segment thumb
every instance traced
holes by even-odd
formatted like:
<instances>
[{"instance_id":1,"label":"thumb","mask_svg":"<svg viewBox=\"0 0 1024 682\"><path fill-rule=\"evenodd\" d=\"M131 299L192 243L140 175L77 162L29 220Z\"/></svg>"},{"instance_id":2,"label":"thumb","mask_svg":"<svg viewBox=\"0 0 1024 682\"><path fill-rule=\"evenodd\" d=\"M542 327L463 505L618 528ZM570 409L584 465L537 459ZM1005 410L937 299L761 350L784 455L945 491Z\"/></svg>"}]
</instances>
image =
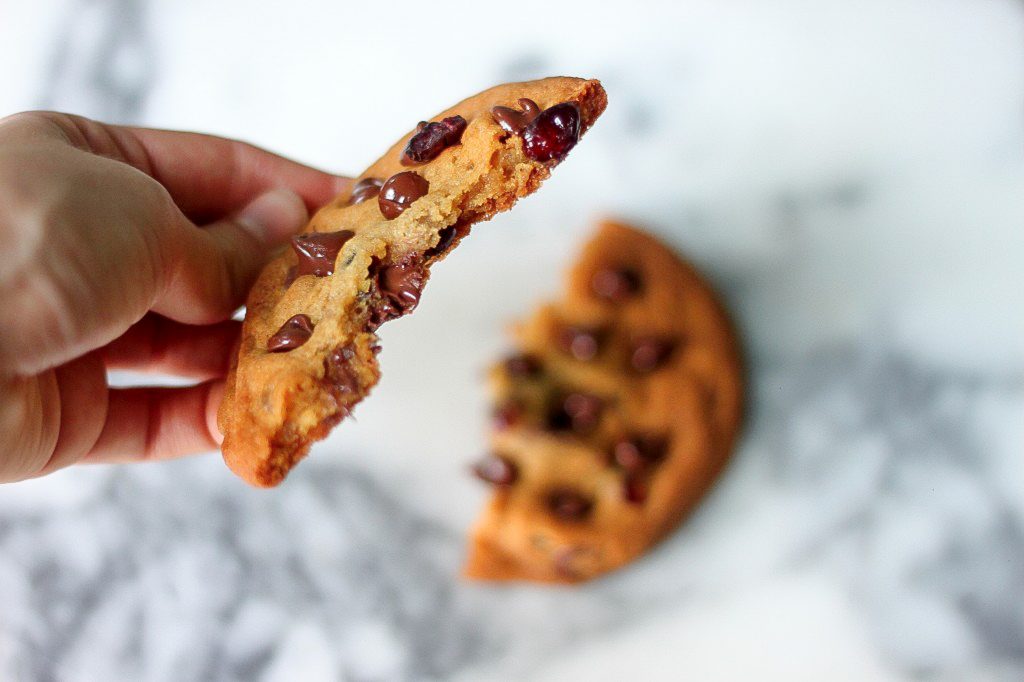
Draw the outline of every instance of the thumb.
<instances>
[{"instance_id":1,"label":"thumb","mask_svg":"<svg viewBox=\"0 0 1024 682\"><path fill-rule=\"evenodd\" d=\"M198 228L185 220L184 239L178 239L167 278L151 310L185 324L211 324L228 318L243 303L249 289L275 248L303 228L309 219L303 200L294 191L280 187L260 195L232 217Z\"/></svg>"}]
</instances>

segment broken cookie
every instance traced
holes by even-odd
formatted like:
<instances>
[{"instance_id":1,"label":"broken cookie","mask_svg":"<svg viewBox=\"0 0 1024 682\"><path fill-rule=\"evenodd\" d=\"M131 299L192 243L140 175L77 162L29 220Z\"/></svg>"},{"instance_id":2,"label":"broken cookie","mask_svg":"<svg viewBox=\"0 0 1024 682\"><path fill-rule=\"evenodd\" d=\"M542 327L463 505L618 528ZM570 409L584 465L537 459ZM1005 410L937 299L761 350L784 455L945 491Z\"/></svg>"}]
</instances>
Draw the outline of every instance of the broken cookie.
<instances>
[{"instance_id":1,"label":"broken cookie","mask_svg":"<svg viewBox=\"0 0 1024 682\"><path fill-rule=\"evenodd\" d=\"M224 436L222 448L227 465L247 482L259 486L276 486L299 460L364 398L379 379L377 327L415 309L433 264L444 257L475 224L511 207L516 200L535 191L606 107L606 94L598 81L572 78L552 78L498 86L464 101L412 130L358 178L352 189L318 211L303 234L293 240L292 249L267 264L249 295L240 348L231 368L217 421Z\"/></svg>"}]
</instances>

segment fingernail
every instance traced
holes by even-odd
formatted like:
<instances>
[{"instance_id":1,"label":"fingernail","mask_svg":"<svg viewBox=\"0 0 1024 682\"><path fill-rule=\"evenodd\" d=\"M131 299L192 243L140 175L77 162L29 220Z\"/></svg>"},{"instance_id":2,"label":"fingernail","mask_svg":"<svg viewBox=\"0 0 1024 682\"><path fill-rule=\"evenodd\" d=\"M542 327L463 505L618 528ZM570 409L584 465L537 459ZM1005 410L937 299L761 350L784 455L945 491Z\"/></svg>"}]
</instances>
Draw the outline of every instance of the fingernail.
<instances>
[{"instance_id":1,"label":"fingernail","mask_svg":"<svg viewBox=\"0 0 1024 682\"><path fill-rule=\"evenodd\" d=\"M284 241L303 228L308 220L308 215L302 199L294 192L286 188L277 188L261 195L251 202L237 215L236 220L240 225L263 243L274 244Z\"/></svg>"},{"instance_id":2,"label":"fingernail","mask_svg":"<svg viewBox=\"0 0 1024 682\"><path fill-rule=\"evenodd\" d=\"M222 444L223 440L223 435L219 429L218 420L218 411L223 398L226 387L224 381L217 381L211 384L207 397L206 414L207 428L210 435L213 440L218 446Z\"/></svg>"}]
</instances>

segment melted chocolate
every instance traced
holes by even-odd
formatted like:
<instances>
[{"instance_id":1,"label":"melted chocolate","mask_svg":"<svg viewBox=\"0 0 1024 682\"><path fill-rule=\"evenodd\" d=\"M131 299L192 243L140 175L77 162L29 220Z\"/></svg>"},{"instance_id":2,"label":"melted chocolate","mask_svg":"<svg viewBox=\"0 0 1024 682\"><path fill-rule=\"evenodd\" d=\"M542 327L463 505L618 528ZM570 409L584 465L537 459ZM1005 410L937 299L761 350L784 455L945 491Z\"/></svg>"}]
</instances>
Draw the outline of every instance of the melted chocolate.
<instances>
[{"instance_id":1,"label":"melted chocolate","mask_svg":"<svg viewBox=\"0 0 1024 682\"><path fill-rule=\"evenodd\" d=\"M538 104L533 100L529 98L518 98L518 103L523 111L529 122L538 116L542 111Z\"/></svg>"},{"instance_id":2,"label":"melted chocolate","mask_svg":"<svg viewBox=\"0 0 1024 682\"><path fill-rule=\"evenodd\" d=\"M458 225L451 225L438 231L438 241L436 245L425 252L424 256L428 258L433 258L445 253L454 241L458 231Z\"/></svg>"},{"instance_id":3,"label":"melted chocolate","mask_svg":"<svg viewBox=\"0 0 1024 682\"><path fill-rule=\"evenodd\" d=\"M497 124L508 133L520 134L527 125L534 120L541 111L539 107L532 99L522 98L518 100L522 111L510 107L496 106L491 109L492 116Z\"/></svg>"},{"instance_id":4,"label":"melted chocolate","mask_svg":"<svg viewBox=\"0 0 1024 682\"><path fill-rule=\"evenodd\" d=\"M318 277L330 276L334 271L335 261L339 252L346 242L354 236L354 232L347 230L342 230L335 232L315 232L303 234L293 237L291 243L293 249L298 257L296 276L300 276L312 274Z\"/></svg>"},{"instance_id":5,"label":"melted chocolate","mask_svg":"<svg viewBox=\"0 0 1024 682\"><path fill-rule=\"evenodd\" d=\"M378 195L384 181L381 178L369 177L361 180L354 185L351 194L349 203L352 205L359 204Z\"/></svg>"},{"instance_id":6,"label":"melted chocolate","mask_svg":"<svg viewBox=\"0 0 1024 682\"><path fill-rule=\"evenodd\" d=\"M418 258L413 256L397 264L384 266L375 263L370 269L375 271L374 280L376 290L379 295L379 301L372 307L368 322L368 330L373 331L385 322L412 312L418 304L425 281L427 272Z\"/></svg>"},{"instance_id":7,"label":"melted chocolate","mask_svg":"<svg viewBox=\"0 0 1024 682\"><path fill-rule=\"evenodd\" d=\"M381 213L389 220L396 218L404 212L415 201L428 193L429 189L429 182L414 171L404 171L391 176L383 185L377 197Z\"/></svg>"},{"instance_id":8,"label":"melted chocolate","mask_svg":"<svg viewBox=\"0 0 1024 682\"><path fill-rule=\"evenodd\" d=\"M314 326L307 315L300 314L289 318L268 340L266 349L270 352L283 352L290 351L301 346L308 341L312 334Z\"/></svg>"}]
</instances>

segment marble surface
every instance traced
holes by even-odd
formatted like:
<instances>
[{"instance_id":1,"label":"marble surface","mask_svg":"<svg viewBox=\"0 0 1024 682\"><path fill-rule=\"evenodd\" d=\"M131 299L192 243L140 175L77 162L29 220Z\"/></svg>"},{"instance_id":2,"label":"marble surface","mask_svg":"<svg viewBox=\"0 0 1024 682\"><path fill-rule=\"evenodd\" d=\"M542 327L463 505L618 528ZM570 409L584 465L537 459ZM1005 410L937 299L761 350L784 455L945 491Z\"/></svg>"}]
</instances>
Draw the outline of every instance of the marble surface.
<instances>
[{"instance_id":1,"label":"marble surface","mask_svg":"<svg viewBox=\"0 0 1024 682\"><path fill-rule=\"evenodd\" d=\"M238 136L337 172L356 172L412 122L496 81L561 73L602 77L610 94L609 112L539 195L477 230L435 273L418 313L384 329L383 380L373 397L276 491L248 490L213 455L162 465L78 468L42 480L0 487L0 679L5 680L622 680L1018 680L1024 678L1024 274L1024 4L1009 1L765 2L564 2L474 3L451 9L403 0L382 3L98 0L2 1L0 114L40 106L106 119ZM551 291L594 215L636 218L692 257L721 289L745 336L752 385L749 423L734 462L703 507L659 549L627 570L578 589L479 586L457 579L466 529L486 495L464 472L484 444L486 407L479 374L503 345L502 326Z\"/></svg>"}]
</instances>

